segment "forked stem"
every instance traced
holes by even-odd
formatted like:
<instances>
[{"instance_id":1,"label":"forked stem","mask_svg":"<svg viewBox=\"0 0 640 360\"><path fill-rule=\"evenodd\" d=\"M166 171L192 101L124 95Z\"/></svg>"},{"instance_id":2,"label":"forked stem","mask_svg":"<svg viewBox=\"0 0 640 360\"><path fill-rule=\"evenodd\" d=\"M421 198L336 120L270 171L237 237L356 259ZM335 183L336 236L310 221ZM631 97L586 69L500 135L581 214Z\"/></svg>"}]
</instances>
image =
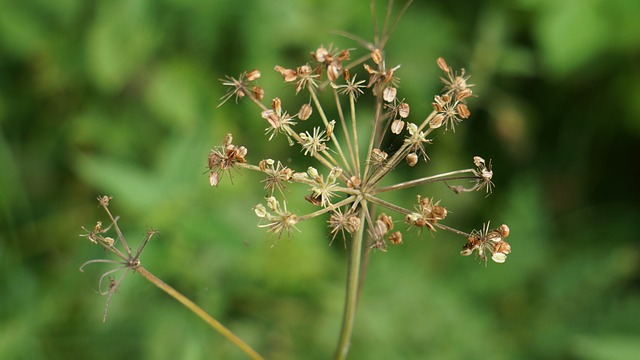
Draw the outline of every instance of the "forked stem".
<instances>
[{"instance_id":1,"label":"forked stem","mask_svg":"<svg viewBox=\"0 0 640 360\"><path fill-rule=\"evenodd\" d=\"M264 358L260 355L241 339L231 331L207 313L201 308L189 299L141 266L136 269L135 271L144 277L156 286L164 291L193 312L215 330L217 331L225 337L252 359L259 359L263 360Z\"/></svg>"}]
</instances>

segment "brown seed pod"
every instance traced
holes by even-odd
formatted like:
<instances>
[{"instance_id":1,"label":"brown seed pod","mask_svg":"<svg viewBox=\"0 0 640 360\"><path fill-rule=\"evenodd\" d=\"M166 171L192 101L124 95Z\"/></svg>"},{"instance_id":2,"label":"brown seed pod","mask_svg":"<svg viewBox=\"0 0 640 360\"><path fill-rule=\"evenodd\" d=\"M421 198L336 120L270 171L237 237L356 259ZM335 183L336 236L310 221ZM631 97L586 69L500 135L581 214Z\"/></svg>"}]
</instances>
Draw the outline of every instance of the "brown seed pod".
<instances>
[{"instance_id":1,"label":"brown seed pod","mask_svg":"<svg viewBox=\"0 0 640 360\"><path fill-rule=\"evenodd\" d=\"M398 231L397 231L393 233L388 237L389 242L394 245L398 245L402 243L402 233Z\"/></svg>"},{"instance_id":2,"label":"brown seed pod","mask_svg":"<svg viewBox=\"0 0 640 360\"><path fill-rule=\"evenodd\" d=\"M261 77L261 74L259 70L255 69L251 71L249 71L246 75L247 82L248 81L253 81Z\"/></svg>"},{"instance_id":3,"label":"brown seed pod","mask_svg":"<svg viewBox=\"0 0 640 360\"><path fill-rule=\"evenodd\" d=\"M417 164L418 160L418 155L415 153L409 153L406 157L407 164L411 167L415 166Z\"/></svg>"}]
</instances>

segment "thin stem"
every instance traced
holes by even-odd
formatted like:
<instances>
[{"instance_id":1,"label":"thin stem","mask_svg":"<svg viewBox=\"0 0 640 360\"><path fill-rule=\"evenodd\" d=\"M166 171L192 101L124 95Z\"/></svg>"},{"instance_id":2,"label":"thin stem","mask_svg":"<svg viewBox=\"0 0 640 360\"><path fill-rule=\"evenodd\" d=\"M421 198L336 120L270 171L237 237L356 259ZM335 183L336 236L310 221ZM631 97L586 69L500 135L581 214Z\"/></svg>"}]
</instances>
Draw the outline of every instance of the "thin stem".
<instances>
[{"instance_id":1,"label":"thin stem","mask_svg":"<svg viewBox=\"0 0 640 360\"><path fill-rule=\"evenodd\" d=\"M337 90L333 89L334 96L337 110L339 115L340 122L344 133L344 136L351 160L351 164L356 168L356 162L350 136L342 108ZM348 168L349 172L355 175L349 166Z\"/></svg>"},{"instance_id":2,"label":"thin stem","mask_svg":"<svg viewBox=\"0 0 640 360\"><path fill-rule=\"evenodd\" d=\"M317 97L316 93L312 87L309 87L309 91L319 113L321 118L327 130L329 126L329 122L325 114L321 104ZM332 132L330 137L338 153L344 164L345 170L351 173L350 167L348 162L343 152L339 142L338 142L334 132ZM333 160L336 165L338 164ZM326 157L329 154L325 154Z\"/></svg>"},{"instance_id":3,"label":"thin stem","mask_svg":"<svg viewBox=\"0 0 640 360\"><path fill-rule=\"evenodd\" d=\"M207 313L201 308L179 292L158 278L143 267L138 267L136 271L156 286L171 296L193 312L210 326L220 333L235 345L252 359L265 359L261 356L247 344L236 335L223 325Z\"/></svg>"},{"instance_id":4,"label":"thin stem","mask_svg":"<svg viewBox=\"0 0 640 360\"><path fill-rule=\"evenodd\" d=\"M393 169L410 151L410 147L409 143L405 141L405 142L397 152L377 171L372 175L370 180L367 184L374 185ZM417 131L422 131L423 128L428 125L431 120L437 113L436 111L432 111L428 117L424 120L418 128ZM425 132L425 136L429 134L433 129L429 127Z\"/></svg>"},{"instance_id":5,"label":"thin stem","mask_svg":"<svg viewBox=\"0 0 640 360\"><path fill-rule=\"evenodd\" d=\"M384 187L378 188L372 191L372 193L381 193L396 190L408 188L418 186L428 183L440 181L444 181L464 179L477 179L477 176L450 177L450 176L469 172L474 173L474 169L465 169L436 175L408 181Z\"/></svg>"},{"instance_id":6,"label":"thin stem","mask_svg":"<svg viewBox=\"0 0 640 360\"><path fill-rule=\"evenodd\" d=\"M440 229L444 230L463 236L467 238L470 237L470 234L456 229L450 227L439 223L433 223L434 226Z\"/></svg>"},{"instance_id":7,"label":"thin stem","mask_svg":"<svg viewBox=\"0 0 640 360\"><path fill-rule=\"evenodd\" d=\"M131 251L127 243L125 238L120 229L117 223L118 218L114 218L109 209L108 210L108 205L103 205L104 210L105 210L112 222L113 226L114 226L119 239L120 239L122 243L129 258L132 256Z\"/></svg>"},{"instance_id":8,"label":"thin stem","mask_svg":"<svg viewBox=\"0 0 640 360\"><path fill-rule=\"evenodd\" d=\"M379 130L382 108L382 98L380 95L376 95L376 106L375 115L373 123L373 128L371 133L371 137L369 141L369 145L367 153L369 157L372 153L372 152L376 139L380 137ZM364 177L363 184L371 184L368 179L371 178L372 174L369 174L370 162L366 161L365 169L363 176Z\"/></svg>"},{"instance_id":9,"label":"thin stem","mask_svg":"<svg viewBox=\"0 0 640 360\"><path fill-rule=\"evenodd\" d=\"M356 124L355 98L354 94L350 93L349 95L350 107L352 125L353 141L353 146L355 154L356 162L355 167L356 165L356 171L358 176L362 176L360 169L359 145L358 139L357 122Z\"/></svg>"},{"instance_id":10,"label":"thin stem","mask_svg":"<svg viewBox=\"0 0 640 360\"><path fill-rule=\"evenodd\" d=\"M309 214L298 216L298 222L299 222L318 216L328 212L333 211L337 208L339 208L347 204L352 203L357 199L357 195L353 195L335 204L331 204L331 205Z\"/></svg>"},{"instance_id":11,"label":"thin stem","mask_svg":"<svg viewBox=\"0 0 640 360\"><path fill-rule=\"evenodd\" d=\"M361 257L364 234L364 229L365 211L361 210L359 215L360 221L360 226L352 238L352 244L348 267L346 295L344 312L340 338L335 358L339 360L345 359L349 350L351 336L354 323L357 305ZM362 201L361 207L364 208L367 206L366 201Z\"/></svg>"},{"instance_id":12,"label":"thin stem","mask_svg":"<svg viewBox=\"0 0 640 360\"><path fill-rule=\"evenodd\" d=\"M82 264L79 269L82 272L84 272L84 267L89 264L96 263L104 263L119 264L123 264L123 263L116 260L104 259L92 259L94 260L90 260ZM127 260L129 259L124 259Z\"/></svg>"},{"instance_id":13,"label":"thin stem","mask_svg":"<svg viewBox=\"0 0 640 360\"><path fill-rule=\"evenodd\" d=\"M374 196L369 195L365 198L371 202L393 211L406 215L411 213L411 211L399 206L381 199Z\"/></svg>"}]
</instances>

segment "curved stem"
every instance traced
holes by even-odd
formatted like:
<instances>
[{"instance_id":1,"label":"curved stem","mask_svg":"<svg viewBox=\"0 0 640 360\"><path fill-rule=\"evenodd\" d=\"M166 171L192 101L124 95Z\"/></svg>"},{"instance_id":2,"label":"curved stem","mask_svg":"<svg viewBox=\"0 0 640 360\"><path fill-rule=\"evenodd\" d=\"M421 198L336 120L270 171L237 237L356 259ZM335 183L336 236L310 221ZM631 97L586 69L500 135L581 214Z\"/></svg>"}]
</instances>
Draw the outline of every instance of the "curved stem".
<instances>
[{"instance_id":1,"label":"curved stem","mask_svg":"<svg viewBox=\"0 0 640 360\"><path fill-rule=\"evenodd\" d=\"M215 330L224 336L252 359L260 359L265 359L261 356L247 344L236 335L223 325L207 313L201 308L189 299L154 275L144 268L139 266L136 271L156 286L171 296L193 312Z\"/></svg>"},{"instance_id":2,"label":"curved stem","mask_svg":"<svg viewBox=\"0 0 640 360\"><path fill-rule=\"evenodd\" d=\"M361 225L353 237L351 252L349 260L347 278L347 287L343 320L339 342L335 358L339 360L345 359L349 349L351 336L353 328L357 306L359 282L360 268L364 231L365 211L361 210L359 216ZM361 207L366 207L366 201L362 201Z\"/></svg>"}]
</instances>

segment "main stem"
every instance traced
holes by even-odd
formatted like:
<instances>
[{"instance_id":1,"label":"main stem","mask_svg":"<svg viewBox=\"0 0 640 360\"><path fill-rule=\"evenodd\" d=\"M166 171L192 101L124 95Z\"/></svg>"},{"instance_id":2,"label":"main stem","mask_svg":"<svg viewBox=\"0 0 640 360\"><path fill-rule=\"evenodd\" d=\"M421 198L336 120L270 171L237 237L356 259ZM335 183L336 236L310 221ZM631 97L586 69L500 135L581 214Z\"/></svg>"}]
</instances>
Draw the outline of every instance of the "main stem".
<instances>
[{"instance_id":1,"label":"main stem","mask_svg":"<svg viewBox=\"0 0 640 360\"><path fill-rule=\"evenodd\" d=\"M338 360L345 360L349 349L351 336L354 323L357 305L361 258L364 233L365 215L365 211L361 209L359 217L361 225L352 238L352 243L348 266L346 295L344 312L340 338L335 358ZM361 203L362 208L367 206L366 200Z\"/></svg>"},{"instance_id":2,"label":"main stem","mask_svg":"<svg viewBox=\"0 0 640 360\"><path fill-rule=\"evenodd\" d=\"M141 266L134 270L141 275L181 303L204 321L215 330L219 332L252 359L257 360L264 360L264 358L260 355L241 339L227 328L207 313L201 308L189 299Z\"/></svg>"}]
</instances>

